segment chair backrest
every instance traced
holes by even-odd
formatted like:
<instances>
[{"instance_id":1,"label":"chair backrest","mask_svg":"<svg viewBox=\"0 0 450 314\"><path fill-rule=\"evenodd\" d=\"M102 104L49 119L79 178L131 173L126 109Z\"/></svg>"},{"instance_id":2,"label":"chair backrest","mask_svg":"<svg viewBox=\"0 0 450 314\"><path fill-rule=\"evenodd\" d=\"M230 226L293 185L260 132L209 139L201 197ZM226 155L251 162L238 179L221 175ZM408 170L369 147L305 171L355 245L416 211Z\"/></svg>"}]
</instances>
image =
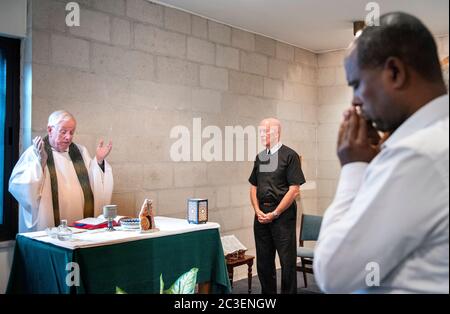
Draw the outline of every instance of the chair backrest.
<instances>
[{"instance_id":1,"label":"chair backrest","mask_svg":"<svg viewBox=\"0 0 450 314\"><path fill-rule=\"evenodd\" d=\"M316 241L318 238L322 221L322 216L308 215L302 214L302 220L300 230L300 244L302 245L303 241Z\"/></svg>"}]
</instances>

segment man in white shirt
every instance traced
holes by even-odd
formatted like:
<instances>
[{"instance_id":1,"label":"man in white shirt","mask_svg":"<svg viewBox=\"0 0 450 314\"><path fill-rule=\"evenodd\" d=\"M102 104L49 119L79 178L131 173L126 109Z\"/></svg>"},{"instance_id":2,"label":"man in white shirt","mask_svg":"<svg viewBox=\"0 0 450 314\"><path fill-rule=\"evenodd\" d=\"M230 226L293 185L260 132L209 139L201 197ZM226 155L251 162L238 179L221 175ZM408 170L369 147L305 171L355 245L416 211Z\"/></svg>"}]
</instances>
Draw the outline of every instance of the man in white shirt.
<instances>
[{"instance_id":1,"label":"man in white shirt","mask_svg":"<svg viewBox=\"0 0 450 314\"><path fill-rule=\"evenodd\" d=\"M84 217L91 217L100 214L102 206L110 203L113 189L112 167L105 160L112 148L112 142L105 146L101 140L92 159L84 146L72 142L76 127L76 119L66 111L56 111L49 116L47 129L48 135L43 139L37 136L33 141L33 146L29 147L22 155L12 172L9 183L9 191L16 198L20 205L19 216L19 232L27 232L43 230L47 227L57 226L63 218L70 224Z\"/></svg>"},{"instance_id":2,"label":"man in white shirt","mask_svg":"<svg viewBox=\"0 0 450 314\"><path fill-rule=\"evenodd\" d=\"M314 270L317 283L323 291L333 293L363 292L368 293L449 293L449 100L444 83L434 40L431 34L417 18L403 13L391 13L382 16L378 27L367 27L352 45L345 61L348 82L354 91L351 109L345 112L339 133L338 154L342 167L341 175L334 201L325 213L314 257ZM392 134L380 147L375 146L369 135L374 127L379 131Z\"/></svg>"}]
</instances>

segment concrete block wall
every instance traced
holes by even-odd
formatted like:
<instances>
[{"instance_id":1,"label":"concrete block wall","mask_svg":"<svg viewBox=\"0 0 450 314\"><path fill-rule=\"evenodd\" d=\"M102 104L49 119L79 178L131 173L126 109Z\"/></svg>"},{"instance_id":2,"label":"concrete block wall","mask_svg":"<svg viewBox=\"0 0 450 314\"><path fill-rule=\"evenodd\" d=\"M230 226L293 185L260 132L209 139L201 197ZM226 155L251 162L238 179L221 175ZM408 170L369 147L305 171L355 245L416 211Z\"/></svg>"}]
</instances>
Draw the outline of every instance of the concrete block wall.
<instances>
[{"instance_id":1,"label":"concrete block wall","mask_svg":"<svg viewBox=\"0 0 450 314\"><path fill-rule=\"evenodd\" d=\"M341 50L318 55L318 88L319 100L317 142L318 152L317 181L317 199L318 203L317 210L317 214L322 215L333 199L337 185L340 172L340 165L336 155L337 134L342 113L351 103L352 91L347 84L343 63L345 55L345 50Z\"/></svg>"},{"instance_id":2,"label":"concrete block wall","mask_svg":"<svg viewBox=\"0 0 450 314\"><path fill-rule=\"evenodd\" d=\"M237 29L177 10L143 0L94 0L78 1L81 8L81 24L78 28L65 26L65 0L32 0L33 72L32 87L32 136L45 134L47 117L54 110L67 109L76 116L78 123L75 141L85 145L93 155L99 138L113 141L113 150L108 159L112 165L115 179L113 203L118 204L120 214L135 216L145 197L153 198L157 215L185 218L186 199L190 197L204 197L209 199L210 221L220 222L222 235L235 234L249 249L249 253L254 255L253 213L248 194L249 185L247 180L252 168L252 161L232 162L173 162L170 158L170 147L176 141L169 136L171 128L178 125L187 126L192 131L193 118L201 117L203 128L209 125L219 126L224 134L224 126L257 126L262 117L279 116L283 125L282 141L303 156L303 167L308 181L316 181L317 155L316 138L318 117L317 56L310 52L258 35ZM302 192L302 198L299 202L299 212L317 213L317 193L314 189ZM246 276L246 269L237 269L236 278Z\"/></svg>"}]
</instances>

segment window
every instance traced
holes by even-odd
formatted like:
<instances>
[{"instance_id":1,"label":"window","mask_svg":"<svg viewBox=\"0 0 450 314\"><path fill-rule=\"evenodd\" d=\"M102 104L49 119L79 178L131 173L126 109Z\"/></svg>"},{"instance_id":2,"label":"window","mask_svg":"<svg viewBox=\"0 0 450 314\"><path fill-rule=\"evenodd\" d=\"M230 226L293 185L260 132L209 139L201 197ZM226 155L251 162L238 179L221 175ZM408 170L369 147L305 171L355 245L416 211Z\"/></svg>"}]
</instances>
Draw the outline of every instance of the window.
<instances>
[{"instance_id":1,"label":"window","mask_svg":"<svg viewBox=\"0 0 450 314\"><path fill-rule=\"evenodd\" d=\"M20 100L20 40L0 37L0 241L14 238L17 231L17 219L18 207L16 202L8 191L8 183L10 175L14 165L18 158L19 128Z\"/></svg>"}]
</instances>

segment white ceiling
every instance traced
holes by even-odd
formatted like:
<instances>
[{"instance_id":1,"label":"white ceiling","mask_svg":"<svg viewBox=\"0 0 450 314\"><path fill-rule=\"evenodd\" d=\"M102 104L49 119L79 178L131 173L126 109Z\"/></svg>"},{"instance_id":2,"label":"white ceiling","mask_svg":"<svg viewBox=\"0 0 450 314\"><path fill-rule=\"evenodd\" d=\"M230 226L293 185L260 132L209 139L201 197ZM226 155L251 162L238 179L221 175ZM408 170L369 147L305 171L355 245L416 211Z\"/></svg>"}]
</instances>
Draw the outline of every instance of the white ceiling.
<instances>
[{"instance_id":1,"label":"white ceiling","mask_svg":"<svg viewBox=\"0 0 450 314\"><path fill-rule=\"evenodd\" d=\"M371 0L159 0L154 2L175 7L225 24L260 34L303 48L317 52L346 48L353 37L352 20L364 20L367 13L366 4ZM381 14L394 11L403 11L417 16L426 24L435 35L449 34L449 0L376 0L380 6Z\"/></svg>"}]
</instances>

